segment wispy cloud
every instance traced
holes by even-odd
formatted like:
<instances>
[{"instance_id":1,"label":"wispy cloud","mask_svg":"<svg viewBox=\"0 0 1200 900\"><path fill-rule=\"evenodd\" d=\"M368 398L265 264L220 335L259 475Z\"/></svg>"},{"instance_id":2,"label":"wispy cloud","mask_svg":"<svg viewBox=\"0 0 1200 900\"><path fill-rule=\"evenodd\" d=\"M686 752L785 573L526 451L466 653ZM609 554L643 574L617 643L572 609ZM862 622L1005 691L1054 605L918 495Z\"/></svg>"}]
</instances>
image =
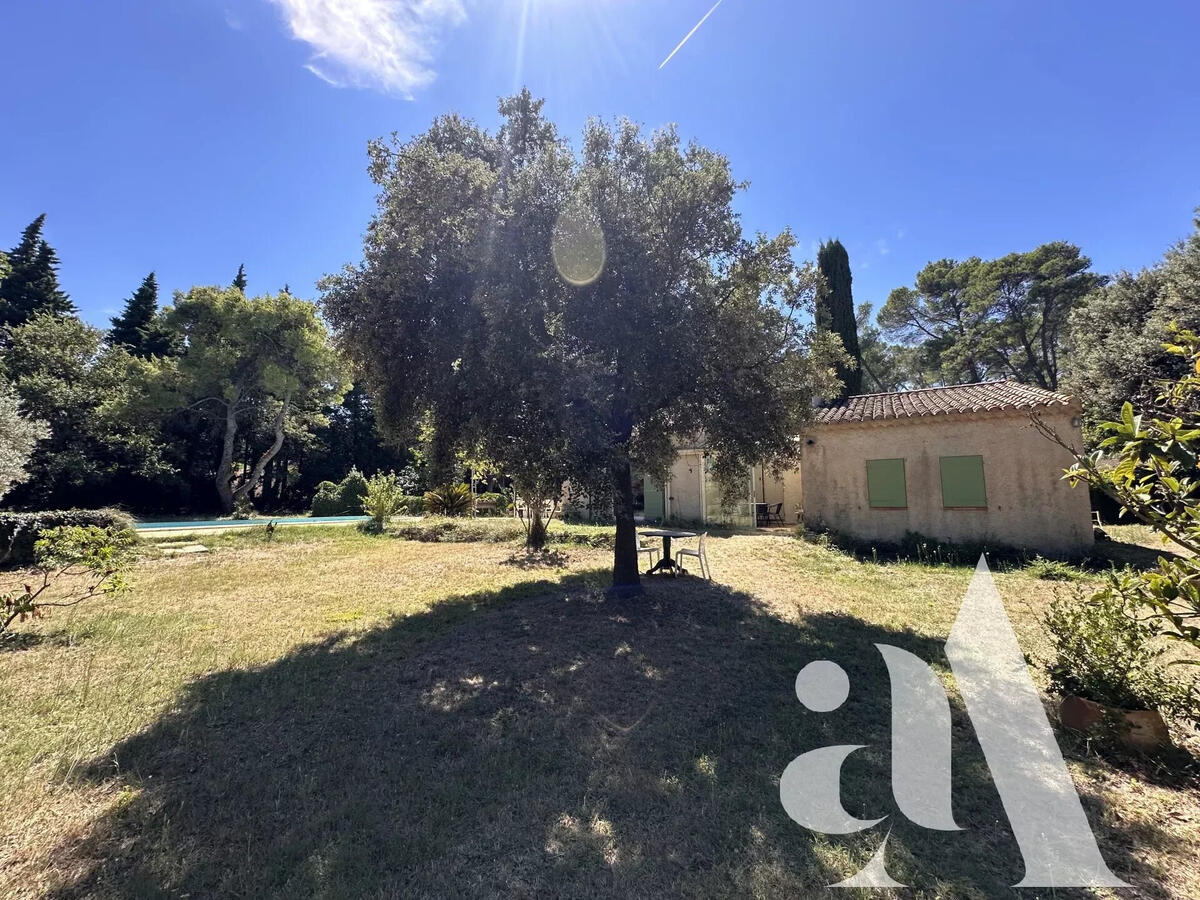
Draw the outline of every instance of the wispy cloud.
<instances>
[{"instance_id":1,"label":"wispy cloud","mask_svg":"<svg viewBox=\"0 0 1200 900\"><path fill-rule=\"evenodd\" d=\"M671 60L721 4L724 0L718 0L709 10L685 36L663 61L658 68L660 70Z\"/></svg>"},{"instance_id":2,"label":"wispy cloud","mask_svg":"<svg viewBox=\"0 0 1200 900\"><path fill-rule=\"evenodd\" d=\"M431 83L436 74L431 65L438 40L446 29L462 22L466 16L462 0L271 0L282 12L293 37L310 45L315 52L305 68L332 85L376 89L410 98L414 91Z\"/></svg>"},{"instance_id":3,"label":"wispy cloud","mask_svg":"<svg viewBox=\"0 0 1200 900\"><path fill-rule=\"evenodd\" d=\"M880 256L884 256L888 255L891 249L889 243L886 238L881 238L875 241L875 247Z\"/></svg>"}]
</instances>

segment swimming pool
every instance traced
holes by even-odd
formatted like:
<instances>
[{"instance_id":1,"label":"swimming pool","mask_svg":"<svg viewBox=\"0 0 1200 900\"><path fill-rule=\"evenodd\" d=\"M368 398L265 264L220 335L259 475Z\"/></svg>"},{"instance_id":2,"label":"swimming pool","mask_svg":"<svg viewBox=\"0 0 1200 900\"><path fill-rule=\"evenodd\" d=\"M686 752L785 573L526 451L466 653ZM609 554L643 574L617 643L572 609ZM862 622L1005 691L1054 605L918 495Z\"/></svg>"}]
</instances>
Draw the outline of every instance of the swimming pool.
<instances>
[{"instance_id":1,"label":"swimming pool","mask_svg":"<svg viewBox=\"0 0 1200 900\"><path fill-rule=\"evenodd\" d=\"M199 528L205 529L243 527L258 525L265 525L270 521L278 525L295 524L345 524L366 521L370 518L364 515L357 516L344 516L310 517L306 516L271 518L259 518L242 520L218 519L185 521L137 522L136 529L146 531L169 529L173 530Z\"/></svg>"}]
</instances>

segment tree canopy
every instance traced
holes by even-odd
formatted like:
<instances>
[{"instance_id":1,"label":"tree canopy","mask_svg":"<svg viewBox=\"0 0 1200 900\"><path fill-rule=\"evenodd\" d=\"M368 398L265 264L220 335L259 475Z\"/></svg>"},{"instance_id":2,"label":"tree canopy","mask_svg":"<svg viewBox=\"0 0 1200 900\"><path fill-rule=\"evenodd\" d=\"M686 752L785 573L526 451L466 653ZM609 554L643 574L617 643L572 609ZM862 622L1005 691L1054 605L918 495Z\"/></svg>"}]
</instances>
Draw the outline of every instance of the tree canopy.
<instances>
[{"instance_id":1,"label":"tree canopy","mask_svg":"<svg viewBox=\"0 0 1200 900\"><path fill-rule=\"evenodd\" d=\"M862 355L858 335L858 325L852 291L852 277L847 250L837 239L821 243L817 256L817 265L822 278L816 298L815 318L817 326L838 336L849 359L849 363L838 363L836 373L843 386L834 400L863 393Z\"/></svg>"},{"instance_id":2,"label":"tree canopy","mask_svg":"<svg viewBox=\"0 0 1200 900\"><path fill-rule=\"evenodd\" d=\"M151 272L145 278L139 287L126 302L122 314L112 319L108 339L111 343L123 346L132 354L144 358L169 355L175 351L175 337L166 326L158 311L158 288L155 273Z\"/></svg>"},{"instance_id":3,"label":"tree canopy","mask_svg":"<svg viewBox=\"0 0 1200 900\"><path fill-rule=\"evenodd\" d=\"M924 386L915 359L919 351L916 347L900 345L888 341L877 323L873 319L873 306L869 303L858 304L856 313L862 383L862 390L869 393L897 391Z\"/></svg>"},{"instance_id":4,"label":"tree canopy","mask_svg":"<svg viewBox=\"0 0 1200 900\"><path fill-rule=\"evenodd\" d=\"M26 465L37 441L46 434L44 423L21 416L17 395L7 383L0 381L0 499L4 496L12 486L24 480L28 476Z\"/></svg>"},{"instance_id":5,"label":"tree canopy","mask_svg":"<svg viewBox=\"0 0 1200 900\"><path fill-rule=\"evenodd\" d=\"M11 330L2 361L3 372L19 399L22 413L45 423L48 430L37 443L27 467L31 478L16 487L9 499L23 505L73 507L110 499L105 494L105 486L122 477L152 478L169 468L154 417L147 416L146 394L155 376L153 366L128 354L122 347L105 347L102 333L73 316L58 316L43 312Z\"/></svg>"},{"instance_id":6,"label":"tree canopy","mask_svg":"<svg viewBox=\"0 0 1200 900\"><path fill-rule=\"evenodd\" d=\"M1063 371L1062 361L1071 310L1104 280L1090 271L1091 261L1072 244L1054 241L1024 253L1014 253L991 261L974 257L961 261L945 259L929 263L918 273L914 286L893 289L878 318L886 335L918 350L914 363L925 372L924 379L936 383L976 382L1004 377L1057 390Z\"/></svg>"},{"instance_id":7,"label":"tree canopy","mask_svg":"<svg viewBox=\"0 0 1200 900\"><path fill-rule=\"evenodd\" d=\"M237 500L250 495L260 482L267 466L283 446L289 416L303 415L319 421L324 407L340 401L345 386L341 364L330 344L314 304L285 293L248 298L238 288L198 287L177 295L173 306L166 311L167 325L180 336L183 351L177 358L165 361L172 406L200 409L214 420L220 435L220 454L215 476L216 491L226 513L232 511ZM256 413L270 421L271 442L243 471L235 471L235 450L239 429Z\"/></svg>"},{"instance_id":8,"label":"tree canopy","mask_svg":"<svg viewBox=\"0 0 1200 900\"><path fill-rule=\"evenodd\" d=\"M1070 325L1073 338L1071 344L1072 373L1069 379L1070 388L1082 399L1090 420L1097 422L1115 418L1126 399L1139 408L1148 408L1158 395L1162 383L1180 378L1186 372L1186 360L1167 350L1173 324L1190 331L1200 332L1200 213L1191 236L1169 249L1159 264L1135 274L1119 273L1110 283L1089 295L1072 314Z\"/></svg>"},{"instance_id":9,"label":"tree canopy","mask_svg":"<svg viewBox=\"0 0 1200 900\"><path fill-rule=\"evenodd\" d=\"M74 305L59 286L57 274L59 263L56 253L42 235L46 216L41 214L25 228L17 245L8 253L3 276L0 280L0 326L18 326L40 313L66 315L76 313Z\"/></svg>"},{"instance_id":10,"label":"tree canopy","mask_svg":"<svg viewBox=\"0 0 1200 900\"><path fill-rule=\"evenodd\" d=\"M673 437L703 432L717 472L732 486L753 462L794 463L799 455L796 437L810 421L813 391L830 387L829 368L815 365L808 347L820 344L798 314L815 299L817 277L813 267L796 268L791 234L745 238L731 204L739 189L723 156L695 143L683 145L673 128L646 135L634 123L589 121L577 154L541 113L542 103L525 92L501 102L502 127L495 135L458 116L443 117L407 143L371 143L371 175L380 188L378 211L368 227L363 261L323 283L324 308L379 401L384 425L395 433L412 435L424 423L433 435L435 469L465 446L501 462L530 497L556 496L564 481L607 490L617 524L613 585L633 593L639 584L630 467L663 475L674 454Z\"/></svg>"}]
</instances>

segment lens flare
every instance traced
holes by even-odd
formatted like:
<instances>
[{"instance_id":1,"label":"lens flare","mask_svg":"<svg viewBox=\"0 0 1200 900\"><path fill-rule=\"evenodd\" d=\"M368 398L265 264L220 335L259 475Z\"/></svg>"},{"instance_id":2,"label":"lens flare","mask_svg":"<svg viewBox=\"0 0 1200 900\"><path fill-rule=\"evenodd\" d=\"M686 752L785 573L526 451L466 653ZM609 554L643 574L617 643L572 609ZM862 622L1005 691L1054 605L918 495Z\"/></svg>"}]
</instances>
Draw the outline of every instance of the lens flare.
<instances>
[{"instance_id":1,"label":"lens flare","mask_svg":"<svg viewBox=\"0 0 1200 900\"><path fill-rule=\"evenodd\" d=\"M602 273L606 259L606 244L604 234L593 211L582 207L573 207L566 210L559 216L552 234L551 251L555 266L561 277L570 284L581 287L593 283Z\"/></svg>"}]
</instances>

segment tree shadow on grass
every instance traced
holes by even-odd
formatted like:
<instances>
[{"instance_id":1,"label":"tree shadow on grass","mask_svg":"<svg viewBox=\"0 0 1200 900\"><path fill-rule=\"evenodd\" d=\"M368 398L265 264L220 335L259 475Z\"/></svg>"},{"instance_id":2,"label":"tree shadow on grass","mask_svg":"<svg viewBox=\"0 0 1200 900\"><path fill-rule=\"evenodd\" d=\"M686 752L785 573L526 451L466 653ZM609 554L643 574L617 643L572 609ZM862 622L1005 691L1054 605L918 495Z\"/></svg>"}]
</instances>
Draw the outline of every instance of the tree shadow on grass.
<instances>
[{"instance_id":1,"label":"tree shadow on grass","mask_svg":"<svg viewBox=\"0 0 1200 900\"><path fill-rule=\"evenodd\" d=\"M1157 568L1160 557L1169 561L1184 559L1183 555L1175 551L1172 544L1163 544L1159 546L1148 546L1108 537L1094 544L1095 549L1090 568L1100 571L1106 571L1115 566L1119 568L1127 566L1141 571Z\"/></svg>"},{"instance_id":2,"label":"tree shadow on grass","mask_svg":"<svg viewBox=\"0 0 1200 900\"><path fill-rule=\"evenodd\" d=\"M216 672L193 683L170 715L112 749L83 776L97 783L117 779L136 789L132 800L100 821L84 840L58 849L60 870L81 873L56 891L59 897L236 896L464 896L483 897L814 896L867 861L890 825L889 869L923 896L1010 896L1023 867L969 721L957 705L954 714L956 833L926 832L893 815L873 832L850 837L815 836L788 819L779 803L778 776L799 752L834 743L868 744L848 760L843 775L844 806L858 817L891 815L887 669L872 644L889 643L944 665L940 639L883 629L842 614L784 622L747 595L695 580L652 584L640 600L608 602L598 588L606 574L599 570L559 581L530 582L504 591L461 597L363 634L333 636L256 670ZM800 706L792 688L799 668L822 657L839 661L851 677L851 698L834 713L814 714ZM1105 840L1107 860L1120 876L1152 888L1160 877L1121 840Z\"/></svg>"},{"instance_id":3,"label":"tree shadow on grass","mask_svg":"<svg viewBox=\"0 0 1200 900\"><path fill-rule=\"evenodd\" d=\"M534 549L523 547L514 551L509 557L502 561L501 565L512 567L524 570L531 570L551 568L562 568L570 563L570 555L562 550L550 548Z\"/></svg>"}]
</instances>

